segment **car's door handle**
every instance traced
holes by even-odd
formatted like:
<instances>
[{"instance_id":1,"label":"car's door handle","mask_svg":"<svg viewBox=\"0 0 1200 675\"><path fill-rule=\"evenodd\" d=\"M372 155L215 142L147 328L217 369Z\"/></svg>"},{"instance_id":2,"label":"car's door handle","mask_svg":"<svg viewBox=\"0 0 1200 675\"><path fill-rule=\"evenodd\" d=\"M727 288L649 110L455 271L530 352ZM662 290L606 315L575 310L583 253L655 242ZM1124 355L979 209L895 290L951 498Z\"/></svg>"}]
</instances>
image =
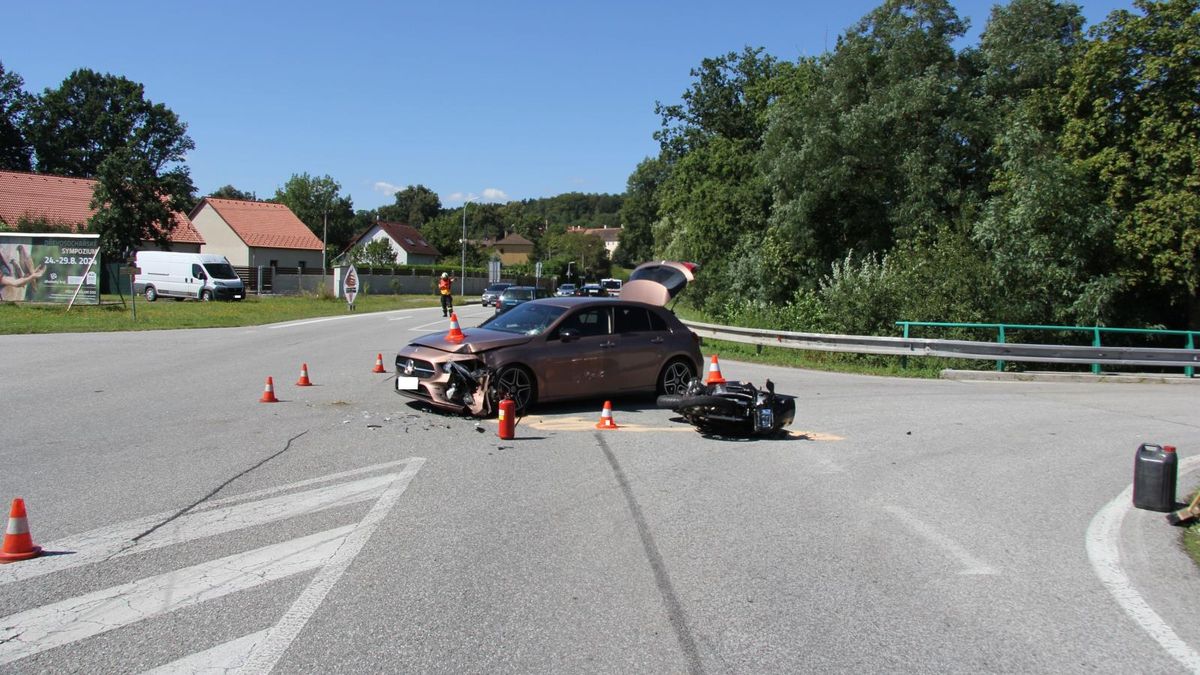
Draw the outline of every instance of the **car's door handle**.
<instances>
[{"instance_id":1,"label":"car's door handle","mask_svg":"<svg viewBox=\"0 0 1200 675\"><path fill-rule=\"evenodd\" d=\"M651 343L656 344L662 344L665 340L661 337L655 337L650 340Z\"/></svg>"},{"instance_id":2,"label":"car's door handle","mask_svg":"<svg viewBox=\"0 0 1200 675\"><path fill-rule=\"evenodd\" d=\"M613 342L609 341L610 342L601 343L600 346L602 348L606 348L615 347L617 343Z\"/></svg>"}]
</instances>

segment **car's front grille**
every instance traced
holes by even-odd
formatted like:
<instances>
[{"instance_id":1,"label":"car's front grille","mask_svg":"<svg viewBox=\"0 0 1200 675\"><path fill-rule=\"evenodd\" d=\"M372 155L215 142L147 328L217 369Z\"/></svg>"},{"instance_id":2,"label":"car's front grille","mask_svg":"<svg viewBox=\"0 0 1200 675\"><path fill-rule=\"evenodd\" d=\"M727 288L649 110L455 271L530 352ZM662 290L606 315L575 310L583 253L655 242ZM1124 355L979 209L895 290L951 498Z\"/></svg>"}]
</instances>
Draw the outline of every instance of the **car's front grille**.
<instances>
[{"instance_id":1,"label":"car's front grille","mask_svg":"<svg viewBox=\"0 0 1200 675\"><path fill-rule=\"evenodd\" d=\"M405 376L413 376L423 379L429 379L434 377L437 372L431 362L403 356L397 356L396 361L396 370L398 374Z\"/></svg>"}]
</instances>

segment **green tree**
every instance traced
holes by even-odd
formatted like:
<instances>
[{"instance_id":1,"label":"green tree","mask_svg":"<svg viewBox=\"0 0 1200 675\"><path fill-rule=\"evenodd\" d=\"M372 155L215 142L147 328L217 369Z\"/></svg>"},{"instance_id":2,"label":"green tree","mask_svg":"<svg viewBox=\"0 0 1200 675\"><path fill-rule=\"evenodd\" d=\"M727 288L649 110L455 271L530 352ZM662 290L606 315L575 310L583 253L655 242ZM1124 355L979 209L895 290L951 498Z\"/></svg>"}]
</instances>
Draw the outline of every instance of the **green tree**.
<instances>
[{"instance_id":1,"label":"green tree","mask_svg":"<svg viewBox=\"0 0 1200 675\"><path fill-rule=\"evenodd\" d=\"M289 207L296 216L319 238L323 238L330 249L338 251L345 250L353 237L354 213L350 196L339 196L340 185L328 175L317 177L305 173L292 175L282 188L277 189L274 200Z\"/></svg>"},{"instance_id":2,"label":"green tree","mask_svg":"<svg viewBox=\"0 0 1200 675\"><path fill-rule=\"evenodd\" d=\"M780 229L782 238L795 244L792 278L774 281L785 286L812 286L834 262L853 252L859 258L890 250L896 241L968 223L985 187L979 179L981 147L975 138L969 100L975 91L951 43L965 33L965 25L945 0L888 0L839 38L835 50L799 73L772 113L763 151L774 199L771 227Z\"/></svg>"},{"instance_id":3,"label":"green tree","mask_svg":"<svg viewBox=\"0 0 1200 675\"><path fill-rule=\"evenodd\" d=\"M1065 101L1067 120L1061 143L1066 153L1104 187L1105 201L1116 217L1115 238L1122 274L1136 294L1132 301L1169 325L1180 325L1170 317L1185 316L1188 328L1200 328L1200 116L1200 2L1196 0L1134 1L1138 13L1117 11L1091 30L1089 43L1072 67L1072 83Z\"/></svg>"},{"instance_id":4,"label":"green tree","mask_svg":"<svg viewBox=\"0 0 1200 675\"><path fill-rule=\"evenodd\" d=\"M227 184L214 191L209 195L210 197L228 199L250 201L259 201L256 194L253 192L243 191L229 184Z\"/></svg>"},{"instance_id":5,"label":"green tree","mask_svg":"<svg viewBox=\"0 0 1200 675\"><path fill-rule=\"evenodd\" d=\"M133 154L150 156L163 150L151 147L161 139L170 137L178 127L187 128L166 106L146 100L143 85L119 76L98 73L88 69L80 69L69 75L58 88L46 90L30 110L27 122L27 137L33 148L38 172L86 178L98 177L102 162L121 149L130 149Z\"/></svg>"},{"instance_id":6,"label":"green tree","mask_svg":"<svg viewBox=\"0 0 1200 675\"><path fill-rule=\"evenodd\" d=\"M442 211L442 205L437 194L423 185L409 185L403 190L396 192L394 204L385 206L378 209L380 218L387 221L404 223L419 228L426 222L437 216Z\"/></svg>"},{"instance_id":7,"label":"green tree","mask_svg":"<svg viewBox=\"0 0 1200 675\"><path fill-rule=\"evenodd\" d=\"M0 169L23 171L29 171L31 167L31 149L23 130L27 113L33 101L32 97L23 90L24 81L18 74L6 70L0 61Z\"/></svg>"},{"instance_id":8,"label":"green tree","mask_svg":"<svg viewBox=\"0 0 1200 675\"><path fill-rule=\"evenodd\" d=\"M626 266L632 266L655 257L652 225L659 220L660 203L659 190L669 174L669 165L662 158L648 158L642 161L628 179L624 202L620 211L620 220L623 225L618 248L615 253L616 261Z\"/></svg>"},{"instance_id":9,"label":"green tree","mask_svg":"<svg viewBox=\"0 0 1200 675\"><path fill-rule=\"evenodd\" d=\"M154 241L163 248L169 248L169 236L175 225L176 213L185 213L194 202L193 187L187 167L182 165L185 155L195 145L184 133L184 125L178 124L169 131L160 128L159 134L149 145L120 147L111 151L98 167L91 205L96 211L88 222L92 230L99 233L103 256L119 260L124 252L135 250L144 241Z\"/></svg>"},{"instance_id":10,"label":"green tree","mask_svg":"<svg viewBox=\"0 0 1200 675\"><path fill-rule=\"evenodd\" d=\"M395 264L397 257L396 252L392 247L390 241L385 238L377 238L372 240L365 245L356 247L353 251L352 259L358 264L364 264L374 267L385 267Z\"/></svg>"}]
</instances>

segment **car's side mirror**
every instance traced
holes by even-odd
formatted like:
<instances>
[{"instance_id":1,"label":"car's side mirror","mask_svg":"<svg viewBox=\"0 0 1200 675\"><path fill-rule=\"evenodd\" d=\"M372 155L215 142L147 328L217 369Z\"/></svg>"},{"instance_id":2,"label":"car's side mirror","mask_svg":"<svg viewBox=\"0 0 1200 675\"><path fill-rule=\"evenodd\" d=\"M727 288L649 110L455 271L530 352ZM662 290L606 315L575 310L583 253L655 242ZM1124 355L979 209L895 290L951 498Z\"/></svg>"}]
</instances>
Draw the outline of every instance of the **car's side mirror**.
<instances>
[{"instance_id":1,"label":"car's side mirror","mask_svg":"<svg viewBox=\"0 0 1200 675\"><path fill-rule=\"evenodd\" d=\"M578 339L579 335L577 331L570 329L564 329L559 332L559 338L564 342L570 342Z\"/></svg>"}]
</instances>

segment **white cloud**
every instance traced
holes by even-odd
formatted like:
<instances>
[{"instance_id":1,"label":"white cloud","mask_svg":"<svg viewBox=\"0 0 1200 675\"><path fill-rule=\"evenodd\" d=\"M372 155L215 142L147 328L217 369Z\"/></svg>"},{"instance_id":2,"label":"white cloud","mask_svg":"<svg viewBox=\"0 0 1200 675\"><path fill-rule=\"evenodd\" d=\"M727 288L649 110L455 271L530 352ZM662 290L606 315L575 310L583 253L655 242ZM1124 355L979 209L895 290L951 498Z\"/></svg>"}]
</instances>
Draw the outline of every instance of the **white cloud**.
<instances>
[{"instance_id":1,"label":"white cloud","mask_svg":"<svg viewBox=\"0 0 1200 675\"><path fill-rule=\"evenodd\" d=\"M378 181L373 184L373 189L378 192L391 195L401 190L399 187L383 181Z\"/></svg>"},{"instance_id":2,"label":"white cloud","mask_svg":"<svg viewBox=\"0 0 1200 675\"><path fill-rule=\"evenodd\" d=\"M491 203L506 202L510 200L509 196L503 190L496 188L485 188L480 196L472 192L465 193L461 192L456 192L440 196L443 202L449 204L467 202L465 201Z\"/></svg>"},{"instance_id":3,"label":"white cloud","mask_svg":"<svg viewBox=\"0 0 1200 675\"><path fill-rule=\"evenodd\" d=\"M483 190L483 201L494 202L508 201L508 195L502 190L495 188L487 188Z\"/></svg>"}]
</instances>

